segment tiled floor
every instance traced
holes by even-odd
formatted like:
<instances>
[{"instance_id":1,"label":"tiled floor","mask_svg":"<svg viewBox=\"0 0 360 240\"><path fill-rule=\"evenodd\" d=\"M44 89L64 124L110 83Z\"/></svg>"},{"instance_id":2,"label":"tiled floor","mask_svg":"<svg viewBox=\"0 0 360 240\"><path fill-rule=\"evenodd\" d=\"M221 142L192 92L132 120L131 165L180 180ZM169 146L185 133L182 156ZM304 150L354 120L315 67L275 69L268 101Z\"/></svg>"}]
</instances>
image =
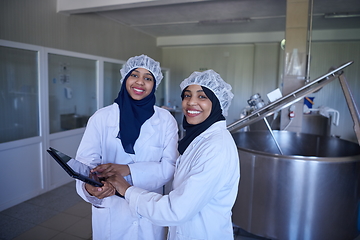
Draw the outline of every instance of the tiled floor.
<instances>
[{"instance_id":1,"label":"tiled floor","mask_svg":"<svg viewBox=\"0 0 360 240\"><path fill-rule=\"evenodd\" d=\"M91 205L82 200L77 194L75 190L75 181L34 198L15 206L0 212L0 240L8 240L12 239L17 240L75 240L91 239Z\"/></svg>"},{"instance_id":2,"label":"tiled floor","mask_svg":"<svg viewBox=\"0 0 360 240\"><path fill-rule=\"evenodd\" d=\"M20 204L0 212L0 240L87 240L91 240L92 233L91 230L91 205L82 200L77 194L75 190L75 182L70 183ZM254 236L245 232L240 229L237 233L235 240L266 240L266 239ZM360 236L356 240L360 240Z\"/></svg>"},{"instance_id":3,"label":"tiled floor","mask_svg":"<svg viewBox=\"0 0 360 240\"><path fill-rule=\"evenodd\" d=\"M56 189L0 212L0 240L85 240L90 240L92 235L91 228L91 205L82 200L77 194L75 190L75 182L72 182ZM235 240L253 240L259 238L253 238L249 236L237 236Z\"/></svg>"}]
</instances>

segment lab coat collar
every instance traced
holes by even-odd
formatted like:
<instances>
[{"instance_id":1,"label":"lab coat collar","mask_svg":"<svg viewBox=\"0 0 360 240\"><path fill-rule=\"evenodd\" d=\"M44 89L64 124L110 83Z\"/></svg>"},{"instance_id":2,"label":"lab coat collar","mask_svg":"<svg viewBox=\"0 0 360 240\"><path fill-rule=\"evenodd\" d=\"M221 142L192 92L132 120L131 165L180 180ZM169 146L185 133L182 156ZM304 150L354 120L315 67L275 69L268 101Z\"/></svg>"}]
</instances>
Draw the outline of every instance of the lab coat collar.
<instances>
[{"instance_id":1,"label":"lab coat collar","mask_svg":"<svg viewBox=\"0 0 360 240\"><path fill-rule=\"evenodd\" d=\"M211 125L208 129L201 133L199 136L203 138L208 138L214 131L218 131L220 129L226 129L226 121L224 120L216 122L215 123Z\"/></svg>"},{"instance_id":2,"label":"lab coat collar","mask_svg":"<svg viewBox=\"0 0 360 240\"><path fill-rule=\"evenodd\" d=\"M161 123L161 117L158 110L157 111L157 107L154 107L155 111L152 117L147 120L142 126L142 128L146 127L146 129L141 129L141 131L139 137L136 141L134 147L135 153L136 151L137 146L141 146L139 147L146 145L148 141L151 141L151 139L155 134L159 134L155 131L155 126Z\"/></svg>"},{"instance_id":3,"label":"lab coat collar","mask_svg":"<svg viewBox=\"0 0 360 240\"><path fill-rule=\"evenodd\" d=\"M188 149L191 145L191 148L195 146L199 140L204 138L206 139L212 135L215 131L219 131L219 129L226 129L226 121L224 120L216 122L215 123L210 126L210 127L200 134L189 144Z\"/></svg>"},{"instance_id":4,"label":"lab coat collar","mask_svg":"<svg viewBox=\"0 0 360 240\"><path fill-rule=\"evenodd\" d=\"M112 105L108 106L111 110L109 114L109 116L107 120L107 125L110 127L118 126L119 124L119 108L117 103L113 103ZM148 121L150 120L151 121L151 125L156 125L160 124L160 117L157 106L154 106L154 110L155 110L154 114ZM157 117L152 117L155 116Z\"/></svg>"},{"instance_id":5,"label":"lab coat collar","mask_svg":"<svg viewBox=\"0 0 360 240\"><path fill-rule=\"evenodd\" d=\"M155 126L161 123L161 118L158 107L154 106L155 111L152 117L145 121L142 127L146 124L146 131L141 131L140 136L141 134L141 138L140 138L135 142L135 146L134 147L136 152L136 147L137 145L142 146L155 134L156 134L154 127ZM111 109L107 122L108 127L113 127L113 129L112 133L113 137L117 137L117 136L119 129L119 109L118 104L114 103L113 105L109 106Z\"/></svg>"},{"instance_id":6,"label":"lab coat collar","mask_svg":"<svg viewBox=\"0 0 360 240\"><path fill-rule=\"evenodd\" d=\"M108 107L111 107L111 109L107 123L108 126L111 127L118 126L119 124L119 108L117 103L114 103ZM158 108L160 107L154 106L154 111L155 109L154 115L145 122L149 121L152 126L160 124L161 119L160 116Z\"/></svg>"},{"instance_id":7,"label":"lab coat collar","mask_svg":"<svg viewBox=\"0 0 360 240\"><path fill-rule=\"evenodd\" d=\"M224 120L216 122L213 124L207 129L195 138L189 145L183 154L184 155L185 155L192 151L191 149L194 148L201 139L206 139L210 137L214 132L221 130L226 130L226 121Z\"/></svg>"}]
</instances>

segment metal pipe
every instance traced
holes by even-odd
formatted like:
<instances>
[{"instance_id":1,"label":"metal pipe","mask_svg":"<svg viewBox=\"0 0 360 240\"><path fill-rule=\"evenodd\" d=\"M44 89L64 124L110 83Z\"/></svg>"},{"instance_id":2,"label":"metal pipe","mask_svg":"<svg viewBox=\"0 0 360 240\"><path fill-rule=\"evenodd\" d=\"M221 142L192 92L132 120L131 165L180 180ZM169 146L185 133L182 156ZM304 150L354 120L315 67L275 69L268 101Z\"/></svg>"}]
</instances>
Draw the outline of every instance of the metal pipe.
<instances>
[{"instance_id":1,"label":"metal pipe","mask_svg":"<svg viewBox=\"0 0 360 240\"><path fill-rule=\"evenodd\" d=\"M271 128L266 118L263 119L267 127L268 128L271 135L281 155L284 155L278 142L275 137Z\"/></svg>"},{"instance_id":2,"label":"metal pipe","mask_svg":"<svg viewBox=\"0 0 360 240\"><path fill-rule=\"evenodd\" d=\"M305 80L306 85L310 80L310 65L311 53L312 35L312 31L313 13L313 0L311 0L310 3L310 11L309 9L310 15L309 25L308 36L308 45L307 62L307 66Z\"/></svg>"},{"instance_id":3,"label":"metal pipe","mask_svg":"<svg viewBox=\"0 0 360 240\"><path fill-rule=\"evenodd\" d=\"M354 123L354 129L358 142L359 146L360 144L360 117L358 109L357 109L355 101L352 95L346 80L345 77L346 76L340 75L339 78L340 84L344 93L347 104L349 108L350 113Z\"/></svg>"}]
</instances>

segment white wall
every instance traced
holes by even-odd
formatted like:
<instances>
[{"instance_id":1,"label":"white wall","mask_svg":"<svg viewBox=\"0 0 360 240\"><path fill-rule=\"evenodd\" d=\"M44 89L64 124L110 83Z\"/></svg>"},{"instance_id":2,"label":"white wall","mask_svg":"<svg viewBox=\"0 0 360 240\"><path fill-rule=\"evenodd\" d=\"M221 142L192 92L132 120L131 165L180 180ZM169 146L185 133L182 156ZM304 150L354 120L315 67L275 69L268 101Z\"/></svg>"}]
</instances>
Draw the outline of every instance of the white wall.
<instances>
[{"instance_id":1,"label":"white wall","mask_svg":"<svg viewBox=\"0 0 360 240\"><path fill-rule=\"evenodd\" d=\"M278 87L278 67L280 51L280 45L275 43L258 44L220 45L211 46L171 47L167 47L163 49L163 62L167 67L171 69L171 91L172 101L176 101L178 106L180 106L180 90L179 85L183 79L187 78L193 71L201 71L204 69L212 69L220 74L221 77L232 86L235 96L230 107L227 119L227 124L239 119L241 110L247 105L247 101L253 94L258 93L266 100L266 94Z\"/></svg>"},{"instance_id":2,"label":"white wall","mask_svg":"<svg viewBox=\"0 0 360 240\"><path fill-rule=\"evenodd\" d=\"M311 71L310 73L311 79L317 78L327 72L331 66L336 67L348 61L354 61L354 63L348 67L344 69L344 74L358 108L360 108L360 41L340 41L338 42L316 42L312 44ZM324 106L329 107L338 111L340 116L339 121L339 126L332 125L332 134L351 141L357 142L356 136L353 127L354 124L352 119L342 90L338 80L335 80L316 93L311 95L315 97L314 102L314 108L318 108L320 106Z\"/></svg>"}]
</instances>

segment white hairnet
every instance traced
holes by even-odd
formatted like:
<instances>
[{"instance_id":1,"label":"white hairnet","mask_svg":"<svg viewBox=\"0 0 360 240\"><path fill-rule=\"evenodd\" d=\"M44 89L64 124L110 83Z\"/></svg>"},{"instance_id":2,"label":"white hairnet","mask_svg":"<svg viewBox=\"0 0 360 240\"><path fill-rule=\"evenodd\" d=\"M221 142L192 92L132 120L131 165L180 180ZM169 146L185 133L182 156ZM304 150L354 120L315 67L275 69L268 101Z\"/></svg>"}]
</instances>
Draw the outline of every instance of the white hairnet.
<instances>
[{"instance_id":1,"label":"white hairnet","mask_svg":"<svg viewBox=\"0 0 360 240\"><path fill-rule=\"evenodd\" d=\"M183 91L187 86L197 84L195 85L200 85L208 88L215 94L218 99L220 103L223 115L226 116L231 103L231 101L234 95L231 91L232 87L221 78L219 74L214 71L210 69L203 72L194 72L180 84L181 91Z\"/></svg>"},{"instance_id":2,"label":"white hairnet","mask_svg":"<svg viewBox=\"0 0 360 240\"><path fill-rule=\"evenodd\" d=\"M124 80L124 79L129 72L137 68L142 68L146 69L152 73L155 78L156 84L155 88L156 90L161 81L163 77L161 70L160 64L156 61L149 57L143 54L142 55L129 58L120 71L122 77L120 81L122 84Z\"/></svg>"}]
</instances>

